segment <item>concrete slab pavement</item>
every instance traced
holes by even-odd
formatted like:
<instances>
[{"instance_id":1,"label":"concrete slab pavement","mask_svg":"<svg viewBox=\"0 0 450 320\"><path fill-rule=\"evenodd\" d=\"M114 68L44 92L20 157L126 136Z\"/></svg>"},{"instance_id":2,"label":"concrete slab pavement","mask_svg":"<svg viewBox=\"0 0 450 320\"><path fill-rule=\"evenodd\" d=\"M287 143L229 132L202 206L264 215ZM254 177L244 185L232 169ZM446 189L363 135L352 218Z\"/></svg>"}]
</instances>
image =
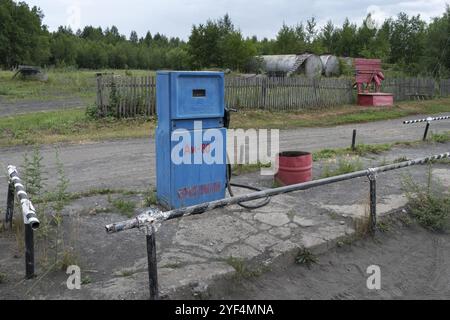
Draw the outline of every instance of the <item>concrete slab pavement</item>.
<instances>
[{"instance_id":1,"label":"concrete slab pavement","mask_svg":"<svg viewBox=\"0 0 450 320\"><path fill-rule=\"evenodd\" d=\"M229 284L229 278L255 276L277 266L292 263L301 248L305 248L317 255L324 252L358 233L358 224L368 213L369 188L367 178L361 178L273 198L269 206L253 211L248 211L235 206L200 215L169 222L161 227L157 235L157 246L161 295L165 298L208 298L212 292L216 292ZM77 246L83 270L96 270L80 291L71 291L64 288L65 274L55 274L39 284L27 298L48 299L148 299L147 261L144 235L136 230L114 235L106 235L102 226L125 218L115 213L88 214L89 209L105 202L105 196L78 200L64 209L68 229L75 221L79 224ZM427 180L427 166L419 166L380 175L378 181L379 216L400 211L406 204L402 183L405 175L410 175L416 182L424 184ZM365 167L373 166L401 155L419 157L449 151L449 143L424 145L414 148L397 148L388 153L363 159ZM271 179L255 173L234 178L236 182L268 187L272 184ZM434 171L445 186L450 185L450 169L448 164L435 164ZM11 264L11 257L6 250L0 250L0 264L5 265ZM14 294L22 298L29 285L25 283L16 285ZM0 297L12 292L7 288L0 291ZM16 279L20 279L21 267L16 270ZM6 246L6 239L1 239L0 244ZM316 175L321 173L319 163ZM74 220L72 219L81 212L81 216ZM82 212L80 205L88 208Z\"/></svg>"}]
</instances>

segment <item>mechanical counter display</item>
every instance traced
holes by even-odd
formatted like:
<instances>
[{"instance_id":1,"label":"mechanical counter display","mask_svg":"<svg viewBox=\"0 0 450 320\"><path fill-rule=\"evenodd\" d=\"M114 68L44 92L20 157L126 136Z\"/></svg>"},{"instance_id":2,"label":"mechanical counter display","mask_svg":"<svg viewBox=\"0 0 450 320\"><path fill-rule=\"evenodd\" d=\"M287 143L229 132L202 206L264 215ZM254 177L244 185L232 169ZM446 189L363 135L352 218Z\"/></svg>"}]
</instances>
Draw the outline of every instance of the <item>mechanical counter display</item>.
<instances>
[{"instance_id":1,"label":"mechanical counter display","mask_svg":"<svg viewBox=\"0 0 450 320\"><path fill-rule=\"evenodd\" d=\"M160 204L168 209L176 209L217 200L224 199L226 193L227 179L226 142L227 131L224 126L225 108L225 87L224 74L216 72L157 72L157 102L158 124L156 135L157 197Z\"/></svg>"}]
</instances>

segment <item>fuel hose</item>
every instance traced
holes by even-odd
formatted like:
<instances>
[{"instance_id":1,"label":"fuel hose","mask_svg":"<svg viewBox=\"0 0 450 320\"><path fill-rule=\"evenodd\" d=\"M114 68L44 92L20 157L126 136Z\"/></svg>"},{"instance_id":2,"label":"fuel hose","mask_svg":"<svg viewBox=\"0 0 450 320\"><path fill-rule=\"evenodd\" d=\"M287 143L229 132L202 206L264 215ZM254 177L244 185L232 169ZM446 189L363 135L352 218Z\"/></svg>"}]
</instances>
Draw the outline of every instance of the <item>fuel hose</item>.
<instances>
[{"instance_id":1,"label":"fuel hose","mask_svg":"<svg viewBox=\"0 0 450 320\"><path fill-rule=\"evenodd\" d=\"M231 164L227 164L227 185L228 191L231 197L234 197L233 187L238 188L246 189L254 191L263 191L262 189L255 187L247 185L241 184L231 183L232 168ZM267 197L260 203L255 205L251 205L243 203L243 202L237 204L241 207L249 210L253 210L265 207L266 206L271 202L271 197Z\"/></svg>"}]
</instances>

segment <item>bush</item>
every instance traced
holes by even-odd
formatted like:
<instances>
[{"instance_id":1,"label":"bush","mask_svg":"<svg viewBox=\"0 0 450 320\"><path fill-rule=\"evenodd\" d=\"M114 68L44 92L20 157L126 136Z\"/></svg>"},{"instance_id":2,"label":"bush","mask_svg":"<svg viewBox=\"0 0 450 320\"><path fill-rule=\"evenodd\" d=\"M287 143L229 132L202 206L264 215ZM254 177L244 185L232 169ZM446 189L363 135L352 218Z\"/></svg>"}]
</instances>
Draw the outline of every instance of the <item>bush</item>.
<instances>
[{"instance_id":1,"label":"bush","mask_svg":"<svg viewBox=\"0 0 450 320\"><path fill-rule=\"evenodd\" d=\"M89 119L98 119L99 117L99 111L97 106L95 105L90 105L86 107L86 117Z\"/></svg>"},{"instance_id":2,"label":"bush","mask_svg":"<svg viewBox=\"0 0 450 320\"><path fill-rule=\"evenodd\" d=\"M420 186L409 178L404 181L404 185L406 188L406 192L409 202L408 208L413 217L424 227L435 232L444 232L449 230L450 224L450 197L442 190L442 186L433 187L432 180L431 164L428 176L428 182L426 187Z\"/></svg>"},{"instance_id":3,"label":"bush","mask_svg":"<svg viewBox=\"0 0 450 320\"><path fill-rule=\"evenodd\" d=\"M431 194L423 194L418 197L410 202L410 209L412 214L418 221L421 225L433 231L438 231L440 232L448 230L450 223L450 198L438 196Z\"/></svg>"},{"instance_id":4,"label":"bush","mask_svg":"<svg viewBox=\"0 0 450 320\"><path fill-rule=\"evenodd\" d=\"M450 132L446 132L438 134L433 133L431 137L431 139L433 142L440 143L446 143L450 141Z\"/></svg>"},{"instance_id":5,"label":"bush","mask_svg":"<svg viewBox=\"0 0 450 320\"><path fill-rule=\"evenodd\" d=\"M345 174L355 172L363 169L363 164L361 160L357 157L344 157L339 159L334 159L325 164L324 169L322 174L322 178L327 178ZM337 162L337 165L330 166L332 162Z\"/></svg>"}]
</instances>

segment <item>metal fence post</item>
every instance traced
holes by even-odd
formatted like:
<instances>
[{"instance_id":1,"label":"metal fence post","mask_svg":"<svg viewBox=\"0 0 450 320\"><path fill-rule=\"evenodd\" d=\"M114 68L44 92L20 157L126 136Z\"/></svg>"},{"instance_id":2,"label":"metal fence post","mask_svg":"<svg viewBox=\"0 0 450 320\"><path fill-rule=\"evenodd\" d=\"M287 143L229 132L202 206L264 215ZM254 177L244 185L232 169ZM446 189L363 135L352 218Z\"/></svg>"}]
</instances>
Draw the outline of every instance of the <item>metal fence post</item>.
<instances>
[{"instance_id":1,"label":"metal fence post","mask_svg":"<svg viewBox=\"0 0 450 320\"><path fill-rule=\"evenodd\" d=\"M356 149L356 144L357 130L355 129L353 130L352 143L352 151L355 151Z\"/></svg>"},{"instance_id":2,"label":"metal fence post","mask_svg":"<svg viewBox=\"0 0 450 320\"><path fill-rule=\"evenodd\" d=\"M423 141L426 141L427 139L428 134L430 127L431 124L430 121L428 121L425 129L424 138L423 136Z\"/></svg>"},{"instance_id":3,"label":"metal fence post","mask_svg":"<svg viewBox=\"0 0 450 320\"><path fill-rule=\"evenodd\" d=\"M27 279L31 279L35 277L34 251L34 232L31 225L29 224L25 224L25 248L26 252L25 253L26 273L26 277Z\"/></svg>"},{"instance_id":4,"label":"metal fence post","mask_svg":"<svg viewBox=\"0 0 450 320\"><path fill-rule=\"evenodd\" d=\"M15 197L14 191L15 193L15 188L13 183L11 181L8 186L7 203L6 216L5 220L5 224L10 224L10 228L12 229L13 223L14 205Z\"/></svg>"},{"instance_id":5,"label":"metal fence post","mask_svg":"<svg viewBox=\"0 0 450 320\"><path fill-rule=\"evenodd\" d=\"M150 300L159 300L159 295L157 263L156 242L156 232L153 226L151 227L147 227L146 241L147 243L148 267L149 282Z\"/></svg>"},{"instance_id":6,"label":"metal fence post","mask_svg":"<svg viewBox=\"0 0 450 320\"><path fill-rule=\"evenodd\" d=\"M377 227L377 194L376 173L374 169L369 169L369 173L368 176L370 184L370 222L369 220L370 226L370 232L373 236L375 234Z\"/></svg>"}]
</instances>

